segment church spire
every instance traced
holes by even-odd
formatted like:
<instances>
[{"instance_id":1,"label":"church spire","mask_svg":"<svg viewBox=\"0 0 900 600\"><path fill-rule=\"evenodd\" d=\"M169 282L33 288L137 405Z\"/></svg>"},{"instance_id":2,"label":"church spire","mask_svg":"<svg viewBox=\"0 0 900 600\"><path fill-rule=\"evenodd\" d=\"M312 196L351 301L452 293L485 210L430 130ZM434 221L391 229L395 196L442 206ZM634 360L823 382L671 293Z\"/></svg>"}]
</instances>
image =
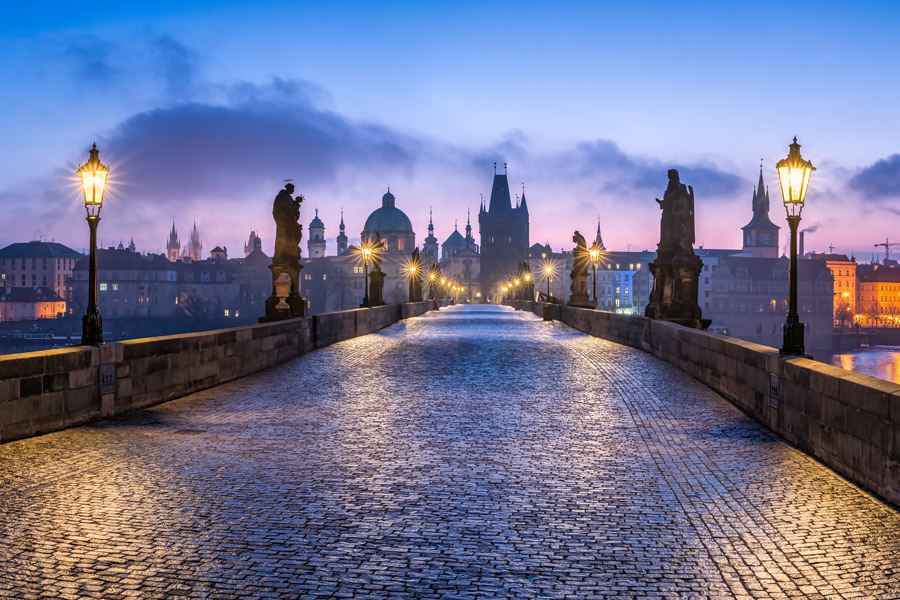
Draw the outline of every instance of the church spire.
<instances>
[{"instance_id":1,"label":"church spire","mask_svg":"<svg viewBox=\"0 0 900 600\"><path fill-rule=\"evenodd\" d=\"M597 233L596 231L595 243L602 251L606 250L605 246L602 241L601 232L600 218L598 215Z\"/></svg>"}]
</instances>

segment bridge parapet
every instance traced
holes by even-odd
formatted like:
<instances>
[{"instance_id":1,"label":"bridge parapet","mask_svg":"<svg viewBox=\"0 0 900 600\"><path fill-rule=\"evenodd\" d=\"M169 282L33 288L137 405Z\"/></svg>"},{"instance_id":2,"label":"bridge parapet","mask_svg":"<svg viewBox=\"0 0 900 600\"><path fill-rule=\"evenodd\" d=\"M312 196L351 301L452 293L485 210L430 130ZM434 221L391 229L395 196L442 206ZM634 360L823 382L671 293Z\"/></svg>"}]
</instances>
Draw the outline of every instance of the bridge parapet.
<instances>
[{"instance_id":1,"label":"bridge parapet","mask_svg":"<svg viewBox=\"0 0 900 600\"><path fill-rule=\"evenodd\" d=\"M0 443L49 432L130 410L145 407L203 390L268 368L300 356L314 349L379 330L401 319L420 315L436 307L432 301L338 312L221 330L124 341L96 347L80 346L54 350L0 356Z\"/></svg>"},{"instance_id":2,"label":"bridge parapet","mask_svg":"<svg viewBox=\"0 0 900 600\"><path fill-rule=\"evenodd\" d=\"M877 494L895 505L900 507L900 385L842 369L806 358L781 356L777 349L640 316L564 306L560 308L560 321L590 335L643 350L679 368L723 395L752 417L791 443L817 458L847 478ZM522 303L521 308L543 317L543 303Z\"/></svg>"}]
</instances>

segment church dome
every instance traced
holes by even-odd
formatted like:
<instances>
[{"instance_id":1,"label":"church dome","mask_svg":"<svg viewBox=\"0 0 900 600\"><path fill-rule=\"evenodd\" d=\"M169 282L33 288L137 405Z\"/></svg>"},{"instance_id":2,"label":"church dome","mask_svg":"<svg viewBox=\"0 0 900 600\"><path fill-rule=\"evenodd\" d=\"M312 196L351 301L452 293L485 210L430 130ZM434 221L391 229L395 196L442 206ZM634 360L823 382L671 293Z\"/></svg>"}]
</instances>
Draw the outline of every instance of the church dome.
<instances>
[{"instance_id":1,"label":"church dome","mask_svg":"<svg viewBox=\"0 0 900 600\"><path fill-rule=\"evenodd\" d=\"M395 206L395 197L388 191L382 198L382 207L377 209L371 213L365 223L364 232L374 233L377 232L384 234L388 232L413 232L412 226L410 221L406 214Z\"/></svg>"}]
</instances>

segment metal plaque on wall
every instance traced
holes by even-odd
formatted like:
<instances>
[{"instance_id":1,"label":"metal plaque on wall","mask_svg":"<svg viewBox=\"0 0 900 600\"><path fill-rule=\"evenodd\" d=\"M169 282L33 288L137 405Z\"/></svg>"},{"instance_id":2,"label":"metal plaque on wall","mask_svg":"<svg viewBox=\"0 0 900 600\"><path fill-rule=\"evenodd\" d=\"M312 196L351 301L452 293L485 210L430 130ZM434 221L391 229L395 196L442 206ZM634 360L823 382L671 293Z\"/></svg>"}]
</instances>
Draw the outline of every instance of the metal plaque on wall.
<instances>
[{"instance_id":1,"label":"metal plaque on wall","mask_svg":"<svg viewBox=\"0 0 900 600\"><path fill-rule=\"evenodd\" d=\"M116 390L116 363L104 363L99 366L100 395L114 394Z\"/></svg>"}]
</instances>

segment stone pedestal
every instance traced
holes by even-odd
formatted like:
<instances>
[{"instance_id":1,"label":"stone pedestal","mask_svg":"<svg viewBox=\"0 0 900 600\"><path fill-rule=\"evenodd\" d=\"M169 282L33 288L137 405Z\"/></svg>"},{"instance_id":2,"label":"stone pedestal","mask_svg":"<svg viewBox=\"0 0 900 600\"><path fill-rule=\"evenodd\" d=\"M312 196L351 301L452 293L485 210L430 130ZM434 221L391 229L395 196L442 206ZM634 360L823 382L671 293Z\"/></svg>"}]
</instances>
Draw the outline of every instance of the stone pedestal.
<instances>
[{"instance_id":1,"label":"stone pedestal","mask_svg":"<svg viewBox=\"0 0 900 600\"><path fill-rule=\"evenodd\" d=\"M307 312L307 304L300 294L299 275L303 267L298 259L294 264L274 263L269 265L272 275L273 286L272 293L265 303L265 316L260 318L258 322L267 322L306 316ZM287 297L278 294L277 283L282 275L286 275L290 281Z\"/></svg>"},{"instance_id":2,"label":"stone pedestal","mask_svg":"<svg viewBox=\"0 0 900 600\"><path fill-rule=\"evenodd\" d=\"M586 273L583 274L572 272L572 283L570 288L571 292L570 297L567 303L568 306L584 308L595 308L595 304L590 298L587 292L587 285L588 277Z\"/></svg>"},{"instance_id":3,"label":"stone pedestal","mask_svg":"<svg viewBox=\"0 0 900 600\"><path fill-rule=\"evenodd\" d=\"M698 291L699 277L702 270L702 261L695 254L677 253L661 248L656 259L648 265L654 279L649 303L645 311L647 317L675 322L684 326L705 330L712 320L702 319L702 311L698 303Z\"/></svg>"},{"instance_id":4,"label":"stone pedestal","mask_svg":"<svg viewBox=\"0 0 900 600\"><path fill-rule=\"evenodd\" d=\"M383 294L383 290L385 274L379 267L372 270L369 275L370 282L369 293L369 303L371 307L384 305Z\"/></svg>"}]
</instances>

